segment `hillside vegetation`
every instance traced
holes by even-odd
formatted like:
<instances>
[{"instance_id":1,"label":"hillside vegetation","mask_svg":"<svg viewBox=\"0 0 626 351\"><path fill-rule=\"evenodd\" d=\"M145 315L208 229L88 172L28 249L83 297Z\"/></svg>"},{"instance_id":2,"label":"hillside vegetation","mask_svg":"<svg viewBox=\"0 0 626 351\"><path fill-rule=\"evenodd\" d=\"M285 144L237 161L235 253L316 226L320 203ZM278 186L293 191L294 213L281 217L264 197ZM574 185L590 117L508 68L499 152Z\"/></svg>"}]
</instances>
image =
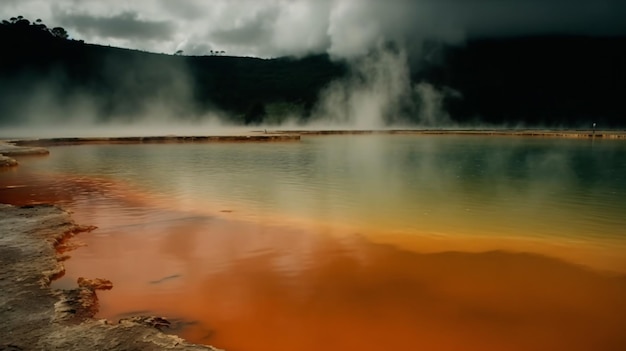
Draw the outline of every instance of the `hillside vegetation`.
<instances>
[{"instance_id":1,"label":"hillside vegetation","mask_svg":"<svg viewBox=\"0 0 626 351\"><path fill-rule=\"evenodd\" d=\"M305 122L311 114L322 90L335 80L345 78L351 71L347 63L331 60L326 54L299 58L284 58L265 59L219 55L205 56L189 56L151 53L91 44L69 39L64 28L48 28L40 21L31 22L22 18L13 18L0 24L0 39L4 49L0 55L0 125L17 125L48 116L72 115L74 119L89 118L93 121L128 120L158 112L175 119L195 120L216 114L234 124L279 123L291 115ZM474 40L458 46L427 43L424 47L425 59L413 63L411 79L414 84L425 80L445 93L442 104L452 122L573 127L589 126L593 121L604 127L626 127L626 37L601 38L552 36L546 37Z\"/></svg>"}]
</instances>

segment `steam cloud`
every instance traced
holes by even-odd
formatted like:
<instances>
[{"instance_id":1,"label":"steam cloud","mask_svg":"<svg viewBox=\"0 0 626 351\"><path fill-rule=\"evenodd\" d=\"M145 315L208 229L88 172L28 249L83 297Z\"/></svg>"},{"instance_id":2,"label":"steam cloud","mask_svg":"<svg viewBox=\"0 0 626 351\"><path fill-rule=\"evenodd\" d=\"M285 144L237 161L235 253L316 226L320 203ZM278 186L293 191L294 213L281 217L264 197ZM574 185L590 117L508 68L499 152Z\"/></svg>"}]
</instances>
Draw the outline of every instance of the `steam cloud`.
<instances>
[{"instance_id":1,"label":"steam cloud","mask_svg":"<svg viewBox=\"0 0 626 351\"><path fill-rule=\"evenodd\" d=\"M626 3L619 0L512 0L471 2L454 0L276 0L255 1L201 0L172 1L168 0L136 1L59 0L52 2L45 0L3 0L0 15L5 19L19 14L29 18L42 18L47 24L64 26L71 35L89 42L159 52L172 53L179 49L193 55L206 55L211 50L224 50L231 55L270 57L327 52L340 57L353 57L363 55L381 40L400 42L409 49L410 56L418 50L424 37L448 42L457 42L473 37L550 34L613 35L626 34L626 24L620 15L626 12Z\"/></svg>"},{"instance_id":2,"label":"steam cloud","mask_svg":"<svg viewBox=\"0 0 626 351\"><path fill-rule=\"evenodd\" d=\"M385 47L380 43L375 50L367 55L350 61L352 69L348 78L333 82L322 94L311 126L363 129L379 129L393 126L412 125L435 127L449 124L450 120L443 109L443 93L430 84L423 82L413 86L410 77L410 70L406 50Z\"/></svg>"},{"instance_id":3,"label":"steam cloud","mask_svg":"<svg viewBox=\"0 0 626 351\"><path fill-rule=\"evenodd\" d=\"M516 0L469 2L450 0L398 0L394 1L362 0L300 0L236 1L218 0L207 2L200 0L176 1L88 1L5 0L0 14L4 19L20 14L28 18L41 18L51 26L64 26L72 36L93 43L169 53L181 50L190 55L206 55L212 50L226 51L227 55L273 57L288 55L299 57L314 53L328 53L336 59L349 61L352 73L347 79L335 82L323 92L311 123L366 129L405 124L440 126L450 122L442 107L443 99L449 92L424 83L412 87L409 76L420 56L424 39L432 39L447 43L460 43L468 38L536 34L626 35L626 22L618 15L626 12L626 2L614 0L576 0L565 2L558 0ZM93 108L101 103L97 97L79 92L63 99L64 103L54 106L59 100L52 92L53 80L38 87L21 105L32 106L19 112L30 122L39 121L38 116L53 111L67 121L69 116L79 116L83 121ZM173 116L177 121L189 111L189 88L184 81L186 72L181 71L181 79L175 78L172 88L158 94L163 99L145 100L146 108L133 120L140 122L146 115L167 125ZM211 116L186 118L189 124L220 120L220 111L215 111Z\"/></svg>"}]
</instances>

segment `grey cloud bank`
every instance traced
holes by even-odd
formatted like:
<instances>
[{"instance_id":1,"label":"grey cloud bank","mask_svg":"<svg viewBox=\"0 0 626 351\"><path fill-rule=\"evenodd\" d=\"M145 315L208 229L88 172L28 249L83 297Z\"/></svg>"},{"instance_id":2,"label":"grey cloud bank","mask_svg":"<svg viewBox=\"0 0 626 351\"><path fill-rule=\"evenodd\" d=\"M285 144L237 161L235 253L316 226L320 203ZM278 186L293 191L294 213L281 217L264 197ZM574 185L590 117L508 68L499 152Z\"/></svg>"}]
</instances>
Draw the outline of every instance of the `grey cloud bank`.
<instances>
[{"instance_id":1,"label":"grey cloud bank","mask_svg":"<svg viewBox=\"0 0 626 351\"><path fill-rule=\"evenodd\" d=\"M50 26L64 26L72 37L94 43L168 53L183 50L186 54L203 55L213 50L226 51L228 55L271 57L289 55L300 56L312 53L327 52L338 57L356 57L385 41L394 41L408 48L410 53L419 47L423 39L436 39L454 43L473 37L482 37L553 34L596 35L626 35L626 23L620 15L626 13L626 2L617 0L524 0L486 0L472 1L450 0L390 0L269 0L263 1L241 0L237 1L219 0L208 1L194 0L144 0L132 1L60 0L52 2L45 0L1 0L0 15L5 19L19 14L31 19L40 18Z\"/></svg>"},{"instance_id":2,"label":"grey cloud bank","mask_svg":"<svg viewBox=\"0 0 626 351\"><path fill-rule=\"evenodd\" d=\"M137 12L125 12L109 17L99 17L81 13L70 13L64 12L56 15L60 22L69 27L78 28L86 35L91 36L117 39L140 40L167 40L171 38L174 33L175 26L169 22L163 21L158 21L140 20Z\"/></svg>"}]
</instances>

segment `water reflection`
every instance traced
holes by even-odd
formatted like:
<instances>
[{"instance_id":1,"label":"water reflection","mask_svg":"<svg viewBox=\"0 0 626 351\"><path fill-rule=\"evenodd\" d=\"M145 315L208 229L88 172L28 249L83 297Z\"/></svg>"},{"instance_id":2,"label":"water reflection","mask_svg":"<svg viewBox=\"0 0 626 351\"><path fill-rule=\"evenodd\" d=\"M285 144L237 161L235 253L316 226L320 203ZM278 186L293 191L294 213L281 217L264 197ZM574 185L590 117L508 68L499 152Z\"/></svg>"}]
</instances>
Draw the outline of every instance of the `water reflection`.
<instances>
[{"instance_id":1,"label":"water reflection","mask_svg":"<svg viewBox=\"0 0 626 351\"><path fill-rule=\"evenodd\" d=\"M85 239L89 246L76 251L67 263L68 275L104 276L115 282L114 290L101 293L102 317L114 320L133 312L146 311L183 321L179 334L193 341L209 343L230 350L311 350L380 349L381 345L401 349L476 350L493 349L521 350L536 349L566 350L615 349L625 346L622 332L626 317L626 279L622 276L604 275L545 256L501 252L473 253L454 252L421 254L371 242L359 235L348 235L338 238L303 229L260 225L212 217L184 217L175 213L161 213L159 217L172 219L141 224L121 225Z\"/></svg>"},{"instance_id":2,"label":"water reflection","mask_svg":"<svg viewBox=\"0 0 626 351\"><path fill-rule=\"evenodd\" d=\"M579 140L457 137L346 136L303 139L302 143L261 145L251 144L96 146L54 148L47 159L25 160L18 170L0 173L1 200L20 204L56 200L74 211L76 222L99 226L98 230L78 238L88 245L72 252L65 277L55 286L70 287L78 276L110 278L115 289L101 293L101 317L115 319L133 313L153 313L181 321L177 332L193 341L210 343L229 350L377 350L381 348L455 350L553 350L624 349L623 325L626 321L626 256L625 220L626 206L626 146L619 142L595 142L593 149Z\"/></svg>"}]
</instances>

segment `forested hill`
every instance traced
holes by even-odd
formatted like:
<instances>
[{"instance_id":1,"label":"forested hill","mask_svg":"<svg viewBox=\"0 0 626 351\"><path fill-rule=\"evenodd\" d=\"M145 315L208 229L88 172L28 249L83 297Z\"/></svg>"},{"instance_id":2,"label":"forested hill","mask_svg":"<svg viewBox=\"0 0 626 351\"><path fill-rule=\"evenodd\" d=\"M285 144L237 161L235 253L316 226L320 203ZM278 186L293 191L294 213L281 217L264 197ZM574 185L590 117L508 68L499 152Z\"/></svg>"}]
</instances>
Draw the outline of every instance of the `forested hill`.
<instances>
[{"instance_id":1,"label":"forested hill","mask_svg":"<svg viewBox=\"0 0 626 351\"><path fill-rule=\"evenodd\" d=\"M301 59L280 58L276 59L218 56L187 56L151 53L90 44L68 39L63 29L49 30L38 23L22 23L5 21L0 27L0 40L4 49L0 57L0 123L12 123L23 114L18 112L26 107L20 103L29 103L29 94L39 94L44 90L63 107L68 106L76 98L86 98L100 120L143 113L150 104L166 105L172 108L171 113L189 118L201 115L210 110L223 111L240 123L258 122L269 110L274 109L275 114L298 113L309 110L316 101L318 92L329 82L345 73L343 64L333 63L325 54Z\"/></svg>"},{"instance_id":2,"label":"forested hill","mask_svg":"<svg viewBox=\"0 0 626 351\"><path fill-rule=\"evenodd\" d=\"M317 101L320 91L332 81L347 76L349 69L346 64L330 60L326 54L297 59L287 58L265 59L219 55L205 56L190 56L150 53L91 44L69 39L63 28L48 28L39 21L31 22L22 18L14 18L0 23L0 39L3 49L0 54L0 125L19 124L34 114L75 114L88 111L92 118L102 122L112 118L130 118L153 111L165 111L170 117L187 119L202 118L210 111L220 111L233 123L244 124L279 121L291 114L306 119ZM462 123L477 122L573 127L583 126L595 122L604 127L626 127L626 38L539 37L511 39L470 41L461 46L437 45L425 48L426 59L413 65L412 82L427 81L443 91L453 92L444 97L443 105L453 121Z\"/></svg>"},{"instance_id":3,"label":"forested hill","mask_svg":"<svg viewBox=\"0 0 626 351\"><path fill-rule=\"evenodd\" d=\"M543 36L499 39L472 40L461 46L444 48L443 58L435 64L425 64L420 76L414 79L424 79L454 88L463 95L462 99L448 99L447 110L451 115L461 119L479 115L482 122L515 124L559 126L568 127L585 127L595 122L604 127L626 127L626 37Z\"/></svg>"}]
</instances>

